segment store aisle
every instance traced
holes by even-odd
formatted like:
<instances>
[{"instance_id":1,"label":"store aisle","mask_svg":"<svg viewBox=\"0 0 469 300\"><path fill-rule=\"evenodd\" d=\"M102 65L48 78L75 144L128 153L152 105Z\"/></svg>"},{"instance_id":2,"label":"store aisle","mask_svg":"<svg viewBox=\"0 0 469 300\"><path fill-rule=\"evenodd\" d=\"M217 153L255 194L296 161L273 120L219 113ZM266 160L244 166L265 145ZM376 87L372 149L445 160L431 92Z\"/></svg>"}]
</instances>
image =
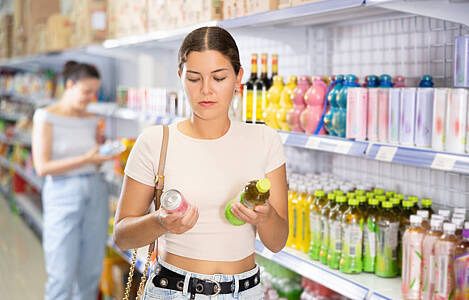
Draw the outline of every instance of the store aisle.
<instances>
[{"instance_id":1,"label":"store aisle","mask_svg":"<svg viewBox=\"0 0 469 300\"><path fill-rule=\"evenodd\" d=\"M0 298L12 300L22 300L26 299L30 300L43 299L44 291L44 285L46 281L45 265L41 243L39 239L22 219L18 216L12 213L5 198L0 195Z\"/></svg>"}]
</instances>

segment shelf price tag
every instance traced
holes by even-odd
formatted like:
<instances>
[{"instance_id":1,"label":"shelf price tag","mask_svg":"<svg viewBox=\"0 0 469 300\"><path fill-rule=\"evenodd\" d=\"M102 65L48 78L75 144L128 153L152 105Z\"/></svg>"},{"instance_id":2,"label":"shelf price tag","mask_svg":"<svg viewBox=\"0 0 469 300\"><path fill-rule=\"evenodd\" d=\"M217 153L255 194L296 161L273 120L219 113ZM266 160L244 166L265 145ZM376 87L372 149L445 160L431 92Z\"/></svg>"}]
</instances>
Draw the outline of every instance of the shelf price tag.
<instances>
[{"instance_id":1,"label":"shelf price tag","mask_svg":"<svg viewBox=\"0 0 469 300\"><path fill-rule=\"evenodd\" d=\"M348 154L352 146L352 143L350 142L339 142L336 146L334 152L338 153L347 154Z\"/></svg>"},{"instance_id":2,"label":"shelf price tag","mask_svg":"<svg viewBox=\"0 0 469 300\"><path fill-rule=\"evenodd\" d=\"M456 159L454 156L442 154L437 153L432 163L431 168L449 171L453 169L454 165L455 165Z\"/></svg>"},{"instance_id":3,"label":"shelf price tag","mask_svg":"<svg viewBox=\"0 0 469 300\"><path fill-rule=\"evenodd\" d=\"M380 145L378 152L375 159L388 162L392 162L393 159L397 151L397 147L381 146Z\"/></svg>"},{"instance_id":4,"label":"shelf price tag","mask_svg":"<svg viewBox=\"0 0 469 300\"><path fill-rule=\"evenodd\" d=\"M319 149L319 145L320 143L319 139L313 137L309 137L305 146L306 148L311 149Z\"/></svg>"}]
</instances>

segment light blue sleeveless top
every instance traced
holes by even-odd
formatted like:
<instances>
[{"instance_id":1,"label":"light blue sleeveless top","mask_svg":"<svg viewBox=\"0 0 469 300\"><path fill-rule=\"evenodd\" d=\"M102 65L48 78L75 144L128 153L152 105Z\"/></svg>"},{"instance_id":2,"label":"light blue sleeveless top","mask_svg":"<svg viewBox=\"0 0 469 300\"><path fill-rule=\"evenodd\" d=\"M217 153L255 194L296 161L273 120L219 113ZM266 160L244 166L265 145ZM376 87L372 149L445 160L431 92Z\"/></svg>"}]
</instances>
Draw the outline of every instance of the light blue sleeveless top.
<instances>
[{"instance_id":1,"label":"light blue sleeveless top","mask_svg":"<svg viewBox=\"0 0 469 300\"><path fill-rule=\"evenodd\" d=\"M76 157L84 154L94 148L97 144L96 138L97 128L99 121L98 117L75 118L71 117L64 117L51 113L46 110L41 108L36 110L33 119L34 123L41 123L46 122L51 124L53 128L53 135L51 153L51 160L57 160L67 158ZM65 176L88 174L97 172L97 167L93 164L87 164L60 175Z\"/></svg>"}]
</instances>

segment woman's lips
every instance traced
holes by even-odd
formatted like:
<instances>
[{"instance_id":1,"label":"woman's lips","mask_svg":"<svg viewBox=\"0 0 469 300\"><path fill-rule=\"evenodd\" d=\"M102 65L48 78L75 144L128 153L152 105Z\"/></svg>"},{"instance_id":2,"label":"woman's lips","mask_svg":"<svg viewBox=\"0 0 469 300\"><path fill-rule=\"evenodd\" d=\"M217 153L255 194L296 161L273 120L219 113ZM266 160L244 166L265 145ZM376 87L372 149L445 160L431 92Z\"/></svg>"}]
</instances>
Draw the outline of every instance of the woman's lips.
<instances>
[{"instance_id":1,"label":"woman's lips","mask_svg":"<svg viewBox=\"0 0 469 300\"><path fill-rule=\"evenodd\" d=\"M200 104L200 105L204 107L209 107L215 104L216 104L216 102L208 101L203 101L198 103Z\"/></svg>"}]
</instances>

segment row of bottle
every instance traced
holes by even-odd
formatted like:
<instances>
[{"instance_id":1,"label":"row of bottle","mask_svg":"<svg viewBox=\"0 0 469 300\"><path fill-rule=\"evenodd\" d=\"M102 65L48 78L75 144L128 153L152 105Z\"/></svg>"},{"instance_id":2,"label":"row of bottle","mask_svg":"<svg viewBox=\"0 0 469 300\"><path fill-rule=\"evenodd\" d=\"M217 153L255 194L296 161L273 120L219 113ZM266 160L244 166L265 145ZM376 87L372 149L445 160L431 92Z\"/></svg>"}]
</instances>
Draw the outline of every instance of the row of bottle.
<instances>
[{"instance_id":1,"label":"row of bottle","mask_svg":"<svg viewBox=\"0 0 469 300\"><path fill-rule=\"evenodd\" d=\"M417 215L412 215L410 219L411 225L405 232L403 237L402 283L401 287L403 299L412 300L434 300L453 299L460 300L469 299L469 222L466 222L465 228L462 234L456 223L444 222L443 218L432 218L430 224Z\"/></svg>"},{"instance_id":2,"label":"row of bottle","mask_svg":"<svg viewBox=\"0 0 469 300\"><path fill-rule=\"evenodd\" d=\"M49 70L45 72L39 72L9 73L5 73L0 74L0 90L5 93L7 93L40 99L48 99L53 98L55 93L54 90L55 74ZM63 86L59 89L63 91ZM61 95L60 91L56 92Z\"/></svg>"},{"instance_id":3,"label":"row of bottle","mask_svg":"<svg viewBox=\"0 0 469 300\"><path fill-rule=\"evenodd\" d=\"M399 239L409 222L409 216L417 211L418 197L410 196L404 201L404 195L377 189L372 192L366 192L366 189L358 189L354 192L350 192L350 188L346 188L329 193L326 198L324 190L318 190L316 186L290 181L289 204L290 235L286 245L309 254L313 260L318 260L332 268L339 269L345 273L373 272L382 277L394 277L398 275L399 269ZM431 199L422 199L422 208L426 210L426 218L431 214ZM419 213L425 214L425 210ZM464 224L458 223L460 227Z\"/></svg>"},{"instance_id":4,"label":"row of bottle","mask_svg":"<svg viewBox=\"0 0 469 300\"><path fill-rule=\"evenodd\" d=\"M469 146L466 142L468 118L468 89L426 88L350 88L347 93L347 112L346 137L360 139L405 145L432 148L439 151L446 151L460 153L469 152Z\"/></svg>"}]
</instances>

